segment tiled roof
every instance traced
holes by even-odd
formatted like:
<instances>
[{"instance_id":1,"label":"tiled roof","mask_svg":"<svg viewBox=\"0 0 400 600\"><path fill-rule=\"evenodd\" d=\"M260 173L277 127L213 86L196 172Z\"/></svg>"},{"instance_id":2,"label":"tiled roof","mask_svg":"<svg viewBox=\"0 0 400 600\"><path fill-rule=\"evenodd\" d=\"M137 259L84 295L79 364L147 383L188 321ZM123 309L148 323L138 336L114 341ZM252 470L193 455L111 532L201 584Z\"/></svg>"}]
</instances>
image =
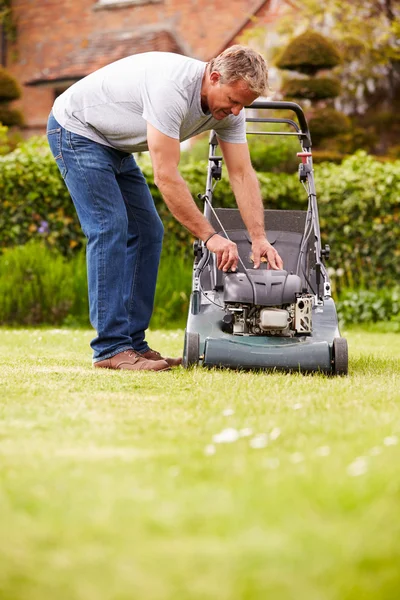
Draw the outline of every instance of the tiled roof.
<instances>
[{"instance_id":1,"label":"tiled roof","mask_svg":"<svg viewBox=\"0 0 400 600\"><path fill-rule=\"evenodd\" d=\"M97 34L88 39L86 44L82 44L71 52L66 54L63 62L56 66L44 69L29 80L25 82L25 85L33 86L60 81L81 79L90 73L112 62L133 54L154 51L162 51L183 54L183 50L172 33L166 30L153 30L148 32L135 33L123 31Z\"/></svg>"}]
</instances>

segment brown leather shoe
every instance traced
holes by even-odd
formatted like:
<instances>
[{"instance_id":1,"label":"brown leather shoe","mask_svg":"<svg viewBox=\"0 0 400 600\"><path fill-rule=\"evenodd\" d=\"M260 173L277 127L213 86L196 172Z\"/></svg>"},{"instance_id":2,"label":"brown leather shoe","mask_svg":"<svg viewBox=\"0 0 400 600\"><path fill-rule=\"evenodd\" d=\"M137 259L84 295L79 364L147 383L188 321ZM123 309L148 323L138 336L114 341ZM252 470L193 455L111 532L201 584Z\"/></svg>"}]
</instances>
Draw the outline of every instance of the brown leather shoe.
<instances>
[{"instance_id":1,"label":"brown leather shoe","mask_svg":"<svg viewBox=\"0 0 400 600\"><path fill-rule=\"evenodd\" d=\"M154 350L150 349L144 353L140 353L141 356L148 360L153 361L165 361L171 367L177 366L181 365L182 361L182 357L176 358L168 358L162 357L160 353Z\"/></svg>"},{"instance_id":2,"label":"brown leather shoe","mask_svg":"<svg viewBox=\"0 0 400 600\"><path fill-rule=\"evenodd\" d=\"M170 369L169 364L161 358L158 360L148 360L142 355L132 350L126 350L115 355L115 356L97 362L92 365L96 368L120 369L133 370L165 371Z\"/></svg>"}]
</instances>

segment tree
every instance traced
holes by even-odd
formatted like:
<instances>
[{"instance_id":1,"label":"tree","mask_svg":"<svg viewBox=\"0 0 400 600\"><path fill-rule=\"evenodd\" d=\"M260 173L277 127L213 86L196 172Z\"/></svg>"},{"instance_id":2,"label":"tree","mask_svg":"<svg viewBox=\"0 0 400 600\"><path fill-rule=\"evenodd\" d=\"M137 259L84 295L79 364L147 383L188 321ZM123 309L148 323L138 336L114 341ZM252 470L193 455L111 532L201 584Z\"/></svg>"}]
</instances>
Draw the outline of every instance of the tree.
<instances>
[{"instance_id":1,"label":"tree","mask_svg":"<svg viewBox=\"0 0 400 600\"><path fill-rule=\"evenodd\" d=\"M0 67L0 124L8 126L18 126L23 124L23 120L22 113L18 110L9 108L9 102L20 98L21 92L18 84L14 77L9 73L4 68Z\"/></svg>"},{"instance_id":2,"label":"tree","mask_svg":"<svg viewBox=\"0 0 400 600\"><path fill-rule=\"evenodd\" d=\"M354 0L350 2L343 0L326 0L322 3L318 0L292 0L288 14L281 19L279 26L280 33L291 37L300 31L310 29L329 36L337 45L344 59L336 71L342 85L339 107L349 113L360 114L364 113L372 101L378 100L386 108L395 106L399 101L400 79L400 3L396 0Z\"/></svg>"}]
</instances>

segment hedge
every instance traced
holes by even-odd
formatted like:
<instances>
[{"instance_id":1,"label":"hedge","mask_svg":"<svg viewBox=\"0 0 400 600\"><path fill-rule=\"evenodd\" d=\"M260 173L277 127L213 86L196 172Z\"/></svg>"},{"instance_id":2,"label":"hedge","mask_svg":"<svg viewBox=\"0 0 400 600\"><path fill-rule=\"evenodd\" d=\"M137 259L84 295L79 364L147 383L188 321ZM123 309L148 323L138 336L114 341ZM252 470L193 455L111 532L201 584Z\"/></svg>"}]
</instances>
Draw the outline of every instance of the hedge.
<instances>
[{"instance_id":1,"label":"hedge","mask_svg":"<svg viewBox=\"0 0 400 600\"><path fill-rule=\"evenodd\" d=\"M382 163L361 151L344 160L341 165L326 163L316 165L315 170L323 244L328 242L332 248L329 266L346 270L349 288L360 284L384 286L400 280L400 161ZM50 246L55 246L66 255L73 255L85 242L70 198L45 141L39 139L27 142L11 153L0 158L0 248L24 244L29 240L44 238ZM305 191L298 181L297 174L257 173L266 207L274 209L305 209L307 202ZM156 204L166 228L165 252L191 255L191 235L172 218L152 180L151 165L148 155L142 155L139 162L148 181ZM183 165L181 171L193 195L205 191L206 161ZM218 183L215 194L215 204L225 207L236 206L224 167L222 181Z\"/></svg>"},{"instance_id":2,"label":"hedge","mask_svg":"<svg viewBox=\"0 0 400 600\"><path fill-rule=\"evenodd\" d=\"M0 325L34 325L45 324L50 325L89 326L88 311L88 299L85 258L83 251L76 253L74 257L68 259L55 250L47 248L43 242L31 241L27 244L8 249L0 256ZM154 329L184 327L187 318L192 274L192 264L190 259L164 254L161 262L156 292L155 307L150 326ZM365 323L384 322L394 331L400 331L400 286L378 289L334 290L335 297L340 326Z\"/></svg>"}]
</instances>

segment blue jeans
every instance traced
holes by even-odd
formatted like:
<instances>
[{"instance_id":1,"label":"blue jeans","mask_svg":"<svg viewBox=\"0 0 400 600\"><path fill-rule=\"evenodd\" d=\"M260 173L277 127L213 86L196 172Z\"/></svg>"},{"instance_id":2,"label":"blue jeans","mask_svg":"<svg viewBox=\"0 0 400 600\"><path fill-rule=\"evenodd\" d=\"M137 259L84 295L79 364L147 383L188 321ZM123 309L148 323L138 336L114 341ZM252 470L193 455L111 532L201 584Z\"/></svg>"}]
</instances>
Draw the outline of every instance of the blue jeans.
<instances>
[{"instance_id":1,"label":"blue jeans","mask_svg":"<svg viewBox=\"0 0 400 600\"><path fill-rule=\"evenodd\" d=\"M164 229L145 179L132 155L98 143L64 129L50 113L47 134L50 147L75 206L82 229L87 239L87 264L90 316L90 320L98 336L91 342L94 362L109 358L124 350L133 349L143 353L149 348L145 340L145 332L148 327L153 309L155 290Z\"/></svg>"}]
</instances>

